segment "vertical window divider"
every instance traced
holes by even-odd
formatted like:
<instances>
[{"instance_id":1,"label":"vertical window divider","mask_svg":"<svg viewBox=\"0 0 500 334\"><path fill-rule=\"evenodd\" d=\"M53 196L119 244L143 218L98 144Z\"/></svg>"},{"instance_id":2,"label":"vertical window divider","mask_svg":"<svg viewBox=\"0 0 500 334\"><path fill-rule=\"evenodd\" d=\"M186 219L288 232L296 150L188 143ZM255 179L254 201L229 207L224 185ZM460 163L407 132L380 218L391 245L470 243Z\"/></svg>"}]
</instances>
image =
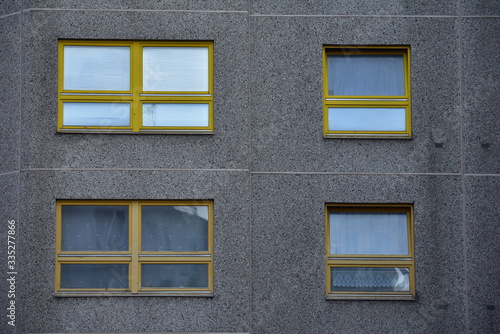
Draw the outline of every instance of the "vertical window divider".
<instances>
[{"instance_id":1,"label":"vertical window divider","mask_svg":"<svg viewBox=\"0 0 500 334\"><path fill-rule=\"evenodd\" d=\"M140 212L140 204L134 201L131 205L131 226L130 231L131 237L129 241L131 252L131 266L130 285L132 293L137 293L140 286L139 263L138 256L139 252L140 242L132 242L130 241L140 240L141 235L140 234L140 221L141 217Z\"/></svg>"},{"instance_id":2,"label":"vertical window divider","mask_svg":"<svg viewBox=\"0 0 500 334\"><path fill-rule=\"evenodd\" d=\"M133 99L131 109L132 116L131 119L132 124L131 124L133 132L138 132L142 126L142 110L141 106L140 95L142 93L143 81L143 74L142 72L143 68L142 45L137 42L133 42L131 46L131 88L133 95Z\"/></svg>"}]
</instances>

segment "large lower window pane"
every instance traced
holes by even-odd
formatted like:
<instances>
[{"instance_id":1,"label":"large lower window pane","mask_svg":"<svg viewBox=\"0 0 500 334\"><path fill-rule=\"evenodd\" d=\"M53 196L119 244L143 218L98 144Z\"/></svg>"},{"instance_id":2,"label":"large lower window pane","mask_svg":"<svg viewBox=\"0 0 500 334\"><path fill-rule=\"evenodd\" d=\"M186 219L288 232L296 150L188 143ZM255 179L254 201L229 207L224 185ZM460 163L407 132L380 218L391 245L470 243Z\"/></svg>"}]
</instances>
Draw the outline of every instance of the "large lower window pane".
<instances>
[{"instance_id":1,"label":"large lower window pane","mask_svg":"<svg viewBox=\"0 0 500 334\"><path fill-rule=\"evenodd\" d=\"M331 289L334 293L335 291L368 292L390 292L399 291L406 292L410 291L409 279L410 271L408 268L392 268L370 267L331 267Z\"/></svg>"},{"instance_id":2,"label":"large lower window pane","mask_svg":"<svg viewBox=\"0 0 500 334\"><path fill-rule=\"evenodd\" d=\"M406 131L406 108L373 108L328 108L328 130L333 131Z\"/></svg>"},{"instance_id":3,"label":"large lower window pane","mask_svg":"<svg viewBox=\"0 0 500 334\"><path fill-rule=\"evenodd\" d=\"M150 287L155 288L208 288L208 264L142 264L142 287L146 288Z\"/></svg>"},{"instance_id":4,"label":"large lower window pane","mask_svg":"<svg viewBox=\"0 0 500 334\"><path fill-rule=\"evenodd\" d=\"M63 102L63 126L85 126L108 127L117 127L130 126L130 103L105 103L83 102Z\"/></svg>"},{"instance_id":5,"label":"large lower window pane","mask_svg":"<svg viewBox=\"0 0 500 334\"><path fill-rule=\"evenodd\" d=\"M143 104L143 127L150 127L177 126L179 127L190 126L208 127L209 123L209 104L202 104L192 103L188 104L176 103L150 103L146 104Z\"/></svg>"},{"instance_id":6,"label":"large lower window pane","mask_svg":"<svg viewBox=\"0 0 500 334\"><path fill-rule=\"evenodd\" d=\"M208 206L142 206L142 251L208 251Z\"/></svg>"},{"instance_id":7,"label":"large lower window pane","mask_svg":"<svg viewBox=\"0 0 500 334\"><path fill-rule=\"evenodd\" d=\"M61 264L61 278L60 287L70 289L124 289L128 288L128 264Z\"/></svg>"},{"instance_id":8,"label":"large lower window pane","mask_svg":"<svg viewBox=\"0 0 500 334\"><path fill-rule=\"evenodd\" d=\"M66 251L128 251L128 235L129 227L128 206L78 205L66 205L62 207L62 223L61 250Z\"/></svg>"},{"instance_id":9,"label":"large lower window pane","mask_svg":"<svg viewBox=\"0 0 500 334\"><path fill-rule=\"evenodd\" d=\"M104 90L119 91L130 90L130 48L125 46L86 46L64 45L64 79L63 90Z\"/></svg>"},{"instance_id":10,"label":"large lower window pane","mask_svg":"<svg viewBox=\"0 0 500 334\"><path fill-rule=\"evenodd\" d=\"M144 91L169 91L208 92L208 81L209 73L208 68L209 64L208 59L209 52L208 47L143 47L143 79Z\"/></svg>"},{"instance_id":11,"label":"large lower window pane","mask_svg":"<svg viewBox=\"0 0 500 334\"><path fill-rule=\"evenodd\" d=\"M405 95L405 77L403 55L328 55L328 94L339 96L401 96Z\"/></svg>"},{"instance_id":12,"label":"large lower window pane","mask_svg":"<svg viewBox=\"0 0 500 334\"><path fill-rule=\"evenodd\" d=\"M405 255L409 254L408 235L408 221L406 213L388 212L330 212L330 254L340 255L345 254L361 255L365 254L370 255Z\"/></svg>"}]
</instances>

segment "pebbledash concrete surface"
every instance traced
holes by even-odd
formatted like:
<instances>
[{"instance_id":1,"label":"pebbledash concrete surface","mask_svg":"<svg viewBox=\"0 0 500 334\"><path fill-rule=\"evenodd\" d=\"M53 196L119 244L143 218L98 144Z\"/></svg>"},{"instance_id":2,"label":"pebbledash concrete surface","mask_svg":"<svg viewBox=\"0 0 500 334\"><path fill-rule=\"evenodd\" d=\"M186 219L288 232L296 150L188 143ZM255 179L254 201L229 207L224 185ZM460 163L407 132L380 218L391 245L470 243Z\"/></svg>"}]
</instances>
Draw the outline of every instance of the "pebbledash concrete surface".
<instances>
[{"instance_id":1,"label":"pebbledash concrete surface","mask_svg":"<svg viewBox=\"0 0 500 334\"><path fill-rule=\"evenodd\" d=\"M52 0L5 0L0 2L0 249L0 333L249 333L253 334L382 333L500 333L500 100L500 2L491 0L372 1L368 0L216 0L212 1ZM56 256L56 201L61 199L108 200L212 200L214 204L214 295L210 297L152 296L123 296L61 297L54 295ZM213 41L214 134L148 134L58 133L58 40ZM416 300L326 300L325 207L327 203L413 204ZM411 57L411 107L412 135L410 139L352 138L324 138L323 132L323 47L328 45L409 46ZM15 292L9 279L8 240L15 240Z\"/></svg>"}]
</instances>

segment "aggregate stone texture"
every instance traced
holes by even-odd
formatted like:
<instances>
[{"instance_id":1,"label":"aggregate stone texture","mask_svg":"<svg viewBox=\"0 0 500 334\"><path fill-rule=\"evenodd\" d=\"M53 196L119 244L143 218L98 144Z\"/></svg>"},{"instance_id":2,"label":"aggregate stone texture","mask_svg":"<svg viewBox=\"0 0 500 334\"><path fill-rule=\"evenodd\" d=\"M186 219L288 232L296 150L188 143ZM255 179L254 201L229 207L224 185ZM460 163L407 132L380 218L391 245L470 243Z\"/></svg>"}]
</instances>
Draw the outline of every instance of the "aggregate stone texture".
<instances>
[{"instance_id":1,"label":"aggregate stone texture","mask_svg":"<svg viewBox=\"0 0 500 334\"><path fill-rule=\"evenodd\" d=\"M468 281L467 296L470 311L469 328L471 333L500 333L500 269L498 262L500 255L500 210L498 204L500 200L500 177L480 177L470 176L465 179L465 206L467 230L467 277Z\"/></svg>"},{"instance_id":2,"label":"aggregate stone texture","mask_svg":"<svg viewBox=\"0 0 500 334\"><path fill-rule=\"evenodd\" d=\"M245 332L249 330L251 302L250 289L250 225L249 216L250 208L247 204L250 199L248 174L239 172L139 171L116 172L112 171L32 171L25 174L23 182L30 191L26 196L23 205L26 215L24 226L25 244L23 261L26 294L23 306L24 316L20 324L21 333L100 332ZM208 199L214 201L214 297L93 297L71 298L54 297L55 249L55 212L57 199L128 199L143 200Z\"/></svg>"},{"instance_id":3,"label":"aggregate stone texture","mask_svg":"<svg viewBox=\"0 0 500 334\"><path fill-rule=\"evenodd\" d=\"M458 24L455 18L321 17L264 17L250 17L254 40L251 52L251 64L250 107L252 111L253 147L252 170L260 171L363 172L393 172L419 173L433 172L459 173L461 160L460 135L459 61ZM411 49L412 139L350 139L323 138L323 68L322 51L324 45L409 45Z\"/></svg>"},{"instance_id":4,"label":"aggregate stone texture","mask_svg":"<svg viewBox=\"0 0 500 334\"><path fill-rule=\"evenodd\" d=\"M500 17L495 18L464 18L462 23L463 37L463 85L465 164L467 173L500 173L500 49L497 39L500 29Z\"/></svg>"},{"instance_id":5,"label":"aggregate stone texture","mask_svg":"<svg viewBox=\"0 0 500 334\"><path fill-rule=\"evenodd\" d=\"M306 175L300 174L278 175L264 174L253 175L252 188L253 199L252 204L252 268L254 319L254 333L463 333L465 328L463 250L463 222L461 218L461 177L453 177L366 175ZM417 301L326 301L325 296L325 203L414 203L414 231Z\"/></svg>"},{"instance_id":6,"label":"aggregate stone texture","mask_svg":"<svg viewBox=\"0 0 500 334\"><path fill-rule=\"evenodd\" d=\"M21 10L21 0L6 0L0 2L0 18L5 15L9 15L17 13Z\"/></svg>"},{"instance_id":7,"label":"aggregate stone texture","mask_svg":"<svg viewBox=\"0 0 500 334\"><path fill-rule=\"evenodd\" d=\"M289 0L252 0L251 4L252 14L273 15L370 15L457 15L457 0L440 0L420 1L398 0L373 1L369 0L338 0L334 1L326 0L311 0L307 1Z\"/></svg>"},{"instance_id":8,"label":"aggregate stone texture","mask_svg":"<svg viewBox=\"0 0 500 334\"><path fill-rule=\"evenodd\" d=\"M20 37L21 29L19 16L13 16L0 18L0 72L0 115L1 119L0 126L0 174L14 171L19 169L20 140L21 116L20 110L21 106L20 94L21 90L21 50Z\"/></svg>"},{"instance_id":9,"label":"aggregate stone texture","mask_svg":"<svg viewBox=\"0 0 500 334\"><path fill-rule=\"evenodd\" d=\"M65 9L85 9L108 10L195 10L206 11L210 10L215 11L239 11L246 10L247 5L247 1L243 0L212 0L208 1L190 0L150 0L146 1L126 0L110 0L106 1L94 0L81 0L77 1L69 0L25 0L23 4L25 8L42 8Z\"/></svg>"},{"instance_id":10,"label":"aggregate stone texture","mask_svg":"<svg viewBox=\"0 0 500 334\"><path fill-rule=\"evenodd\" d=\"M219 14L195 12L124 12L110 13L87 11L70 12L34 11L26 14L24 48L26 85L28 89L24 93L25 106L24 110L27 118L26 129L30 136L30 140L23 163L25 168L147 168L232 169L249 168L249 145L248 86L248 56L247 17L238 13ZM149 135L78 134L56 133L57 115L57 40L67 39L188 40L208 40L214 42L214 115L215 133L210 135L171 135Z\"/></svg>"},{"instance_id":11,"label":"aggregate stone texture","mask_svg":"<svg viewBox=\"0 0 500 334\"><path fill-rule=\"evenodd\" d=\"M495 16L493 15L500 16L500 2L492 0L461 0L462 15L467 16L467 15L476 16Z\"/></svg>"}]
</instances>

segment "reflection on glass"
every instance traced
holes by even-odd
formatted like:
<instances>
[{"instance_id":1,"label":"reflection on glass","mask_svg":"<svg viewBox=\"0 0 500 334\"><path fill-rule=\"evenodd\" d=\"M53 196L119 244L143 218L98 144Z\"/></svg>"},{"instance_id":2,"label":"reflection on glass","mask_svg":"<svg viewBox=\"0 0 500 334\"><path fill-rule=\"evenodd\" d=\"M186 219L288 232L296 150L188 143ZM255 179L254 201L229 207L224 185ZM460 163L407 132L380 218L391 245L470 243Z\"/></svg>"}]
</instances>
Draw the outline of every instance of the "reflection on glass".
<instances>
[{"instance_id":1,"label":"reflection on glass","mask_svg":"<svg viewBox=\"0 0 500 334\"><path fill-rule=\"evenodd\" d=\"M142 282L141 287L146 288L208 288L208 264L142 264Z\"/></svg>"},{"instance_id":2,"label":"reflection on glass","mask_svg":"<svg viewBox=\"0 0 500 334\"><path fill-rule=\"evenodd\" d=\"M130 48L123 46L83 46L65 45L64 50L64 90L108 90L117 91L130 90Z\"/></svg>"},{"instance_id":3,"label":"reflection on glass","mask_svg":"<svg viewBox=\"0 0 500 334\"><path fill-rule=\"evenodd\" d=\"M404 77L404 63L402 55L328 55L328 94L339 96L405 96Z\"/></svg>"},{"instance_id":4,"label":"reflection on glass","mask_svg":"<svg viewBox=\"0 0 500 334\"><path fill-rule=\"evenodd\" d=\"M64 251L128 251L128 206L74 205L64 205L62 208L62 232L61 249Z\"/></svg>"},{"instance_id":5,"label":"reflection on glass","mask_svg":"<svg viewBox=\"0 0 500 334\"><path fill-rule=\"evenodd\" d=\"M332 131L405 131L406 127L406 108L328 108L328 129Z\"/></svg>"},{"instance_id":6,"label":"reflection on glass","mask_svg":"<svg viewBox=\"0 0 500 334\"><path fill-rule=\"evenodd\" d=\"M92 126L105 127L126 126L130 126L130 103L109 103L79 102L63 102L63 126Z\"/></svg>"},{"instance_id":7,"label":"reflection on glass","mask_svg":"<svg viewBox=\"0 0 500 334\"><path fill-rule=\"evenodd\" d=\"M185 91L192 92L208 92L208 79L209 75L208 68L208 47L143 47L143 79L144 91L176 91L181 92Z\"/></svg>"},{"instance_id":8,"label":"reflection on glass","mask_svg":"<svg viewBox=\"0 0 500 334\"><path fill-rule=\"evenodd\" d=\"M188 104L174 103L145 103L143 106L143 126L147 127L162 126L192 126L207 127L209 124L209 104L204 104L192 103Z\"/></svg>"},{"instance_id":9,"label":"reflection on glass","mask_svg":"<svg viewBox=\"0 0 500 334\"><path fill-rule=\"evenodd\" d=\"M148 206L142 206L142 251L208 251L208 206Z\"/></svg>"},{"instance_id":10,"label":"reflection on glass","mask_svg":"<svg viewBox=\"0 0 500 334\"><path fill-rule=\"evenodd\" d=\"M410 291L409 280L410 272L408 268L392 268L370 267L331 267L331 291L369 292L390 292L399 291L406 292Z\"/></svg>"},{"instance_id":11,"label":"reflection on glass","mask_svg":"<svg viewBox=\"0 0 500 334\"><path fill-rule=\"evenodd\" d=\"M330 215L330 254L377 255L408 255L408 241L407 218L406 213L398 213L394 212L382 213L344 212L332 212Z\"/></svg>"},{"instance_id":12,"label":"reflection on glass","mask_svg":"<svg viewBox=\"0 0 500 334\"><path fill-rule=\"evenodd\" d=\"M61 277L60 288L77 289L87 288L106 289L124 289L128 288L128 264L61 264Z\"/></svg>"}]
</instances>

